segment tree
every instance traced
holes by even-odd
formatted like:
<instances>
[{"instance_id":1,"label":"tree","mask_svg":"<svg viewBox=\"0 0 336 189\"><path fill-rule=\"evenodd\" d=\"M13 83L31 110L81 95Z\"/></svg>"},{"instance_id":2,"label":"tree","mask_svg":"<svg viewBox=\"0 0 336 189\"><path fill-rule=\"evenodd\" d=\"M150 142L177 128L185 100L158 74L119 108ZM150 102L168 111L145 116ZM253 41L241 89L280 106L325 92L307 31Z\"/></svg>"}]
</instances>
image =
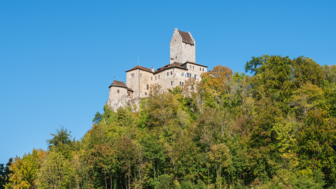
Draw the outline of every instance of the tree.
<instances>
[{"instance_id":1,"label":"tree","mask_svg":"<svg viewBox=\"0 0 336 189\"><path fill-rule=\"evenodd\" d=\"M32 153L25 154L22 158L16 157L12 163L9 170L13 172L10 175L9 184L8 182L7 187L13 187L13 189L30 189L37 188L37 172L41 165L41 161L44 156L45 156L45 152L42 150L37 150L33 149Z\"/></svg>"},{"instance_id":2,"label":"tree","mask_svg":"<svg viewBox=\"0 0 336 189\"><path fill-rule=\"evenodd\" d=\"M64 129L64 127L61 127L60 131L59 129L55 130L58 132L55 134L50 134L54 137L52 138L53 139L47 140L49 150L50 149L53 147L57 148L60 144L70 145L72 141L71 142L71 137L70 130L68 133L67 129Z\"/></svg>"}]
</instances>

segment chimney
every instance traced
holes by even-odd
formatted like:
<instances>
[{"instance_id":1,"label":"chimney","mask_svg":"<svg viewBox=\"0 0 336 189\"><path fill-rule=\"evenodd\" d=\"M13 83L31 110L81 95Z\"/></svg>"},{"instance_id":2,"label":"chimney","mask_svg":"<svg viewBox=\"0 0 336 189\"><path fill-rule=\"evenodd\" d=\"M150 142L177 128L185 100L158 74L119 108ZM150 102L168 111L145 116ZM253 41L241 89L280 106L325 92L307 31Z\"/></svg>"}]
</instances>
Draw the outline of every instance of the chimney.
<instances>
[{"instance_id":1,"label":"chimney","mask_svg":"<svg viewBox=\"0 0 336 189\"><path fill-rule=\"evenodd\" d=\"M154 67L152 67L151 70L154 74Z\"/></svg>"}]
</instances>

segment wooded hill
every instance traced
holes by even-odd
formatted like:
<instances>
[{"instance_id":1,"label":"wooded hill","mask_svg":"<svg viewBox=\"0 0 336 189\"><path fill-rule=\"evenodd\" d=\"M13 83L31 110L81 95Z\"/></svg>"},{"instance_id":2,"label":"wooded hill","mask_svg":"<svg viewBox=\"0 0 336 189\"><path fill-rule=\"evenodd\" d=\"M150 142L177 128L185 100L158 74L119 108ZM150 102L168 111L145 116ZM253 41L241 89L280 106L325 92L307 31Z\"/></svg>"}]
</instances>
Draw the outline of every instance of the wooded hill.
<instances>
[{"instance_id":1,"label":"wooded hill","mask_svg":"<svg viewBox=\"0 0 336 189\"><path fill-rule=\"evenodd\" d=\"M47 151L33 149L31 153L15 158L0 170L2 188L77 188L111 188L126 189L155 188L159 189L178 188L182 189L261 188L336 188L336 154L332 147L336 142L336 66L321 66L312 59L305 57L292 58L266 55L259 57L253 57L245 66L247 74L235 72L224 66L217 66L202 75L202 81L198 83L191 79L182 87L177 87L166 93L162 93L159 86L151 86L150 97L142 99L140 107L119 108L115 113L105 106L104 113L95 115L92 127L81 140L72 140L69 132L63 127L47 141L49 147Z\"/></svg>"}]
</instances>

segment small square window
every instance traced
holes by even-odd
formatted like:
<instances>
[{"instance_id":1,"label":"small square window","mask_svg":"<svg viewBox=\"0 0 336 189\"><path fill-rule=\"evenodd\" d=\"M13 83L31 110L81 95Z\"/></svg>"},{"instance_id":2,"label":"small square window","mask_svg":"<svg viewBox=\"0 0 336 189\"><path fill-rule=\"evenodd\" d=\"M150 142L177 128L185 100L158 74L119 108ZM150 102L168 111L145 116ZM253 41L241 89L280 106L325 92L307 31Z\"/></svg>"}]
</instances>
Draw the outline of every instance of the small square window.
<instances>
[{"instance_id":1,"label":"small square window","mask_svg":"<svg viewBox=\"0 0 336 189\"><path fill-rule=\"evenodd\" d=\"M133 74L132 72L131 77L134 77L134 73Z\"/></svg>"}]
</instances>

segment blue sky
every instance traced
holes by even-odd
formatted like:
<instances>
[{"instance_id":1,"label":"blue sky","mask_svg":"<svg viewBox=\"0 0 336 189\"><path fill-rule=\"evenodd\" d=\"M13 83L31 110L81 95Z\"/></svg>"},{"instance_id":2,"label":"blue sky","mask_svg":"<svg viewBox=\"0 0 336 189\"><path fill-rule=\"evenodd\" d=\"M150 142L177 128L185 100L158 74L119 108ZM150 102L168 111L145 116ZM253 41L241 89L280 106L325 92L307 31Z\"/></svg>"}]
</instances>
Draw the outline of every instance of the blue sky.
<instances>
[{"instance_id":1,"label":"blue sky","mask_svg":"<svg viewBox=\"0 0 336 189\"><path fill-rule=\"evenodd\" d=\"M288 56L292 58L303 55L312 58L320 64L336 64L336 1L250 1L172 1L92 1L67 0L33 1L1 0L0 6L0 163L6 163L10 157L21 156L35 148L47 149L46 140L51 138L50 133L54 133L61 125L71 131L73 136L79 139L91 128L94 115L97 111L101 112L108 98L108 87L114 79L125 81L125 71L136 65L139 56L141 66L157 68L169 63L169 43L175 27L183 31L190 31L196 41L196 62L213 67L220 64L231 68L235 71L244 71L244 64L254 56L259 56L264 54Z\"/></svg>"}]
</instances>

